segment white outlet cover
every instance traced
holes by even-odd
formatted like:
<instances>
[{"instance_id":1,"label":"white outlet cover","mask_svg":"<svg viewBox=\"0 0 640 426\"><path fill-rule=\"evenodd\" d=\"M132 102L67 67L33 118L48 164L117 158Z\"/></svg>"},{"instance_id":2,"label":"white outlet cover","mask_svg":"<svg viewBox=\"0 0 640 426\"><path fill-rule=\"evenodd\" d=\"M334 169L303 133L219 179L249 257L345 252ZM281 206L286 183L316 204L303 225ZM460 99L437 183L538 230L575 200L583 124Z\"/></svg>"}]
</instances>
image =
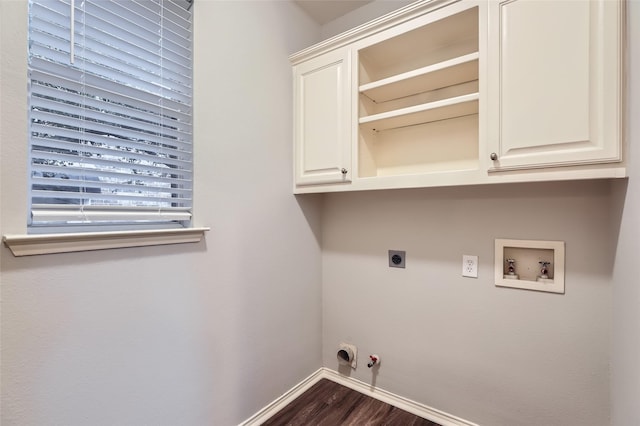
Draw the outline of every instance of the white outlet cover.
<instances>
[{"instance_id":1,"label":"white outlet cover","mask_svg":"<svg viewBox=\"0 0 640 426\"><path fill-rule=\"evenodd\" d=\"M462 276L465 277L478 278L478 256L472 255L463 255L462 268Z\"/></svg>"}]
</instances>

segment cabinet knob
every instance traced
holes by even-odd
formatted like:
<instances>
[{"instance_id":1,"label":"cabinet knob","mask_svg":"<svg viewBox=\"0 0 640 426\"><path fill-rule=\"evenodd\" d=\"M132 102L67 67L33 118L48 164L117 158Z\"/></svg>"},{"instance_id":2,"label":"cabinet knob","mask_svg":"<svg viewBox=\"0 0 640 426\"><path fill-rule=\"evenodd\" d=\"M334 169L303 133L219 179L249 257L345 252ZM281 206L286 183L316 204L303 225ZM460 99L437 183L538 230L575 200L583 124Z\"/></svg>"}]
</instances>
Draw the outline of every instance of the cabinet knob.
<instances>
[{"instance_id":1,"label":"cabinet knob","mask_svg":"<svg viewBox=\"0 0 640 426\"><path fill-rule=\"evenodd\" d=\"M342 174L345 175L349 172L348 171L346 168L342 168L341 171Z\"/></svg>"},{"instance_id":2,"label":"cabinet knob","mask_svg":"<svg viewBox=\"0 0 640 426\"><path fill-rule=\"evenodd\" d=\"M494 152L490 154L490 159L494 161L498 159L498 155Z\"/></svg>"}]
</instances>

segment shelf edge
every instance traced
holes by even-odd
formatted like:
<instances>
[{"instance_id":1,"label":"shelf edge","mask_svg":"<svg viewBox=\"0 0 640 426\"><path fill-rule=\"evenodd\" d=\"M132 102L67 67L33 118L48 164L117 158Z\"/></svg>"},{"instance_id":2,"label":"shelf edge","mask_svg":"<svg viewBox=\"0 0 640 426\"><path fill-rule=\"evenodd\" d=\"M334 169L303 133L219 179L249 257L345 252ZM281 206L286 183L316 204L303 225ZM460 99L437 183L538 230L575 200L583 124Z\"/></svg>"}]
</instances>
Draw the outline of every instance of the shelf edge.
<instances>
[{"instance_id":1,"label":"shelf edge","mask_svg":"<svg viewBox=\"0 0 640 426\"><path fill-rule=\"evenodd\" d=\"M367 116L359 118L359 124L369 124L375 122L407 115L411 114L440 108L479 100L479 92L469 94L432 102L382 113Z\"/></svg>"},{"instance_id":2,"label":"shelf edge","mask_svg":"<svg viewBox=\"0 0 640 426\"><path fill-rule=\"evenodd\" d=\"M370 90L375 89L399 82L423 75L429 74L438 71L453 67L457 65L461 65L475 60L479 60L479 52L472 53L441 62L393 76L387 78L364 84L359 87L359 92L363 93Z\"/></svg>"}]
</instances>

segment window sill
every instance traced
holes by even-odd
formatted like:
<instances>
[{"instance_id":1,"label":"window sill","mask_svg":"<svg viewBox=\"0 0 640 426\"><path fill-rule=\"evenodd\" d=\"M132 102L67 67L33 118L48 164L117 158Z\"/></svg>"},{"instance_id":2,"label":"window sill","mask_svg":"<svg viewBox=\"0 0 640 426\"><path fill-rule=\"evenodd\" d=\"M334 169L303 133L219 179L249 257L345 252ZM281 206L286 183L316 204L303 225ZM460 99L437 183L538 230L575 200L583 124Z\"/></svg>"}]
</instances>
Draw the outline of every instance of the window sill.
<instances>
[{"instance_id":1,"label":"window sill","mask_svg":"<svg viewBox=\"0 0 640 426\"><path fill-rule=\"evenodd\" d=\"M11 251L14 257L59 253L146 246L200 242L204 237L204 233L210 229L202 226L202 228L189 228L158 230L106 232L76 233L37 235L4 235L2 239L4 243Z\"/></svg>"}]
</instances>

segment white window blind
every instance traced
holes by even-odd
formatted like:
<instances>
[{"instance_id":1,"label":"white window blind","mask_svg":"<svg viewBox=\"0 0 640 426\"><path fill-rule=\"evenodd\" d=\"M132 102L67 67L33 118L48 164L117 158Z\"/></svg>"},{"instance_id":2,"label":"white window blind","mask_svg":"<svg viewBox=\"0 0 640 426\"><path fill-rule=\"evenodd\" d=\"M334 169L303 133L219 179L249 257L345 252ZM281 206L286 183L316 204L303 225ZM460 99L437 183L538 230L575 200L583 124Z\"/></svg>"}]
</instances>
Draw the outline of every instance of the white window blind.
<instances>
[{"instance_id":1,"label":"white window blind","mask_svg":"<svg viewBox=\"0 0 640 426\"><path fill-rule=\"evenodd\" d=\"M72 229L123 229L153 227L184 227L190 224L192 201L192 27L190 1L184 0L30 0L29 40L30 206L29 233L65 231Z\"/></svg>"}]
</instances>

